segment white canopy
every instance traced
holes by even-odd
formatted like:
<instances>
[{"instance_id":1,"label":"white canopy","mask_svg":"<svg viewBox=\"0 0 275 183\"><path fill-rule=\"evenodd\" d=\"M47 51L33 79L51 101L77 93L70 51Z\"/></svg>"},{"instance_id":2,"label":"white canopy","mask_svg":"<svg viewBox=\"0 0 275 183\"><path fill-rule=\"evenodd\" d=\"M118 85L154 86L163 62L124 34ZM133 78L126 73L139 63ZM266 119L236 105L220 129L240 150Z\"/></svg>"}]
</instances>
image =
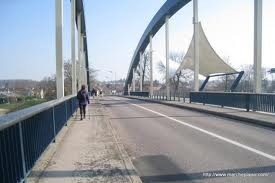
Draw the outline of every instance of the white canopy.
<instances>
[{"instance_id":1,"label":"white canopy","mask_svg":"<svg viewBox=\"0 0 275 183\"><path fill-rule=\"evenodd\" d=\"M237 72L233 68L223 61L214 50L207 39L205 34L202 28L201 24L199 24L199 65L200 63L199 74L200 74L204 76L207 76L211 74L218 73L226 73ZM178 68L176 72L177 73L182 70L185 69L189 69L194 71L194 63L193 59L194 51L194 35L191 41L191 43L185 56L182 62Z\"/></svg>"}]
</instances>

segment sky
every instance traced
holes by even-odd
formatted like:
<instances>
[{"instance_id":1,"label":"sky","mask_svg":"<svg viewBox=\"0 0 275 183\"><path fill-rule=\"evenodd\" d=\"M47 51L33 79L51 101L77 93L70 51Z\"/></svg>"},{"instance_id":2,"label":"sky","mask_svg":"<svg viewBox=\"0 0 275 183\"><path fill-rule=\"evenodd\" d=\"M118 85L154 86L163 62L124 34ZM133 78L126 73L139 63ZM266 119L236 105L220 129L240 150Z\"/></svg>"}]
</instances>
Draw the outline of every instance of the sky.
<instances>
[{"instance_id":1,"label":"sky","mask_svg":"<svg viewBox=\"0 0 275 183\"><path fill-rule=\"evenodd\" d=\"M0 71L0 79L25 79L40 80L55 73L55 0L29 0L25 1L19 0L0 0ZM166 0L110 0L106 1L88 0L84 0L89 58L90 66L97 70L98 80L112 80L126 77L131 60L139 40L147 26L155 14ZM221 58L227 58L234 68L239 69L242 65L249 64L253 64L253 9L254 1L250 0L226 0L222 1L218 0L199 0L199 19L207 37L211 45ZM170 52L186 52L191 40L193 32L192 17L192 1L176 13L170 20ZM263 66L268 68L275 67L275 33L275 10L275 0L263 0ZM63 3L63 54L64 60L70 60L70 0L64 0ZM163 26L153 39L153 49L160 55L165 56L165 30Z\"/></svg>"}]
</instances>

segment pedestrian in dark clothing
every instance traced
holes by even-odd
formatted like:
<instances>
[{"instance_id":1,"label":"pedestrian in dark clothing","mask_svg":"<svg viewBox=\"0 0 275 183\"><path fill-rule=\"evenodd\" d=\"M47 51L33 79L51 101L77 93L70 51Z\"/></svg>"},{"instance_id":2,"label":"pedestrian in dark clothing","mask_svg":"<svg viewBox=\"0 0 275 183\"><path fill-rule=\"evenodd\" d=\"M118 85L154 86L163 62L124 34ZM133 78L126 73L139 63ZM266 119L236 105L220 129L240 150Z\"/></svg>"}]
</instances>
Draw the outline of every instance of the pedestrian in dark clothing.
<instances>
[{"instance_id":1,"label":"pedestrian in dark clothing","mask_svg":"<svg viewBox=\"0 0 275 183\"><path fill-rule=\"evenodd\" d=\"M79 102L79 107L80 109L81 121L84 117L85 119L86 113L86 109L87 103L90 104L88 92L87 93L86 87L87 86L83 85L81 86L81 90L79 90L77 94L77 98Z\"/></svg>"},{"instance_id":2,"label":"pedestrian in dark clothing","mask_svg":"<svg viewBox=\"0 0 275 183\"><path fill-rule=\"evenodd\" d=\"M96 94L96 90L93 88L91 92L91 94L93 97L93 99Z\"/></svg>"}]
</instances>

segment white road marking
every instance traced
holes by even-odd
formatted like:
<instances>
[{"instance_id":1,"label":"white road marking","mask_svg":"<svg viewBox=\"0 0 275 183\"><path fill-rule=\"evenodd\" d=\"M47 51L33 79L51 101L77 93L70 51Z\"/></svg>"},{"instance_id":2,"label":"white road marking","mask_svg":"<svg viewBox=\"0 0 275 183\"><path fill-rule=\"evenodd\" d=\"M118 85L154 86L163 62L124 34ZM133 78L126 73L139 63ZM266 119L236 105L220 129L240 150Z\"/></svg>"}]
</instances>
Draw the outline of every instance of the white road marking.
<instances>
[{"instance_id":1,"label":"white road marking","mask_svg":"<svg viewBox=\"0 0 275 183\"><path fill-rule=\"evenodd\" d=\"M170 117L166 115L152 110L136 104L128 103L130 102L124 102L142 109L153 113L159 115L176 122L194 129L209 135L211 136L227 142L229 143L237 146L252 152L267 158L271 160L275 161L275 156L268 154L264 152L248 146L222 136L195 126L183 121L178 120L174 118Z\"/></svg>"}]
</instances>

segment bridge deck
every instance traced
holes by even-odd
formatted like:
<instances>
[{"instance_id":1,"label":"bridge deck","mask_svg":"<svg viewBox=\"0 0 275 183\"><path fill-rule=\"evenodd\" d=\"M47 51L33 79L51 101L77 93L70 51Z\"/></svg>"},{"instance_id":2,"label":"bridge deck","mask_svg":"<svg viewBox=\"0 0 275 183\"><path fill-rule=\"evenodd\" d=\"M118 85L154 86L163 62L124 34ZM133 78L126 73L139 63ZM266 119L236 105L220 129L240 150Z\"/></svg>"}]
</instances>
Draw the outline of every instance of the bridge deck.
<instances>
[{"instance_id":1,"label":"bridge deck","mask_svg":"<svg viewBox=\"0 0 275 183\"><path fill-rule=\"evenodd\" d=\"M183 109L167 106L171 104L175 105L180 103L173 101L162 101L163 105L132 99L128 99L117 97L106 97L95 100L88 108L88 115L83 121L79 121L79 115L74 116L67 127L62 128L67 130L63 138L56 143L57 148L53 156L45 158L46 151L30 175L28 182L50 183L85 182L141 182L139 181L149 182L157 180L174 181L197 180L201 182L233 182L244 180L242 176L234 177L229 176L222 179L215 179L215 177L205 177L203 172L232 173L265 173L265 178L255 177L246 180L257 182L261 180L269 183L275 171L273 164L274 157L273 153L275 147L273 142L274 136L273 130L240 123L227 119ZM195 108L212 110L220 113L225 112L233 115L238 114L255 117L255 115L264 116L274 119L274 115L239 111L233 109L193 104L184 104L180 104ZM202 128L203 133L196 128ZM230 140L222 140L226 137ZM127 153L123 146L127 147Z\"/></svg>"},{"instance_id":2,"label":"bridge deck","mask_svg":"<svg viewBox=\"0 0 275 183\"><path fill-rule=\"evenodd\" d=\"M31 173L29 177L29 182L51 183L86 182L138 182L139 178L135 177L135 171L130 162L126 153L121 145L117 143L116 136L108 119L104 108L96 101L89 105L88 106L88 114L85 119L81 121L79 115L79 110L77 115L72 118L68 126L67 131L56 147L56 151L53 156L49 158L44 154ZM47 164L45 170L41 169L42 165ZM51 146L47 151L50 151Z\"/></svg>"}]
</instances>

